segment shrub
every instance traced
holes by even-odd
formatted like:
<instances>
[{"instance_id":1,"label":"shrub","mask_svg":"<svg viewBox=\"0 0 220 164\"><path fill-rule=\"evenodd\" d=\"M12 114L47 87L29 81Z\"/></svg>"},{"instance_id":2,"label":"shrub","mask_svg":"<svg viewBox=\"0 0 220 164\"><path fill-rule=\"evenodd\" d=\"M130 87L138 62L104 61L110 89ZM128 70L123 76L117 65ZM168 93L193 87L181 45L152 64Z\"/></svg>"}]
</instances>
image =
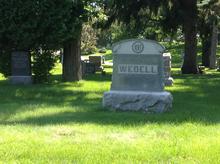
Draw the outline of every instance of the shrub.
<instances>
[{"instance_id":1,"label":"shrub","mask_svg":"<svg viewBox=\"0 0 220 164\"><path fill-rule=\"evenodd\" d=\"M5 76L3 77L7 77L11 75L11 53L10 51L2 50L0 52L0 73L1 73Z\"/></svg>"},{"instance_id":2,"label":"shrub","mask_svg":"<svg viewBox=\"0 0 220 164\"><path fill-rule=\"evenodd\" d=\"M52 53L54 52L50 50L43 50L41 51L37 50L32 53L32 58L33 60L32 65L32 69L34 76L33 75L34 81L35 83L39 83L48 82L49 80L50 72L53 68L55 65L56 60L56 56Z\"/></svg>"}]
</instances>

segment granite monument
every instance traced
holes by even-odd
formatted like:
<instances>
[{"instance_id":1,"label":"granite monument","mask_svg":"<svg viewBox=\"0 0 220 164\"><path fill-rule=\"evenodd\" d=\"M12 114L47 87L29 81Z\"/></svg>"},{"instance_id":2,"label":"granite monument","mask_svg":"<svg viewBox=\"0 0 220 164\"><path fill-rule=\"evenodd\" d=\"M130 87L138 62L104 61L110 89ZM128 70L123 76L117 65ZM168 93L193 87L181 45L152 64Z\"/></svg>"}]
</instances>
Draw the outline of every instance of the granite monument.
<instances>
[{"instance_id":1,"label":"granite monument","mask_svg":"<svg viewBox=\"0 0 220 164\"><path fill-rule=\"evenodd\" d=\"M103 106L114 110L131 111L138 111L153 112L160 113L171 109L173 100L172 95L168 92L164 92L164 69L163 54L165 50L163 46L156 42L151 40L137 39L132 39L130 40L125 40L117 43L113 45L113 73L112 78L111 91L104 93L103 102Z\"/></svg>"},{"instance_id":2,"label":"granite monument","mask_svg":"<svg viewBox=\"0 0 220 164\"><path fill-rule=\"evenodd\" d=\"M169 53L165 53L163 54L164 68L165 82L165 86L172 86L174 82L174 80L171 76L171 54Z\"/></svg>"},{"instance_id":3,"label":"granite monument","mask_svg":"<svg viewBox=\"0 0 220 164\"><path fill-rule=\"evenodd\" d=\"M30 56L29 52L21 51L15 51L17 52L12 52L11 60L12 62L11 71L12 75L9 78L10 82L13 84L31 84L32 82L31 69L30 60Z\"/></svg>"}]
</instances>

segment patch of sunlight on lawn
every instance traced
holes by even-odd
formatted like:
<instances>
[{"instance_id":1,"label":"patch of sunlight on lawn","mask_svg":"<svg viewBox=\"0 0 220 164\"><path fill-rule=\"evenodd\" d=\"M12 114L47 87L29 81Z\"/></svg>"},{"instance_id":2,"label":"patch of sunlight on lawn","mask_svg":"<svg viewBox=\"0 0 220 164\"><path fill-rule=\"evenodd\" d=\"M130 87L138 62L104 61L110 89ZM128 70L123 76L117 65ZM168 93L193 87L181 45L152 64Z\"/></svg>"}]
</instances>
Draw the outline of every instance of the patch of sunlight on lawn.
<instances>
[{"instance_id":1,"label":"patch of sunlight on lawn","mask_svg":"<svg viewBox=\"0 0 220 164\"><path fill-rule=\"evenodd\" d=\"M0 80L6 80L6 79L0 72Z\"/></svg>"}]
</instances>

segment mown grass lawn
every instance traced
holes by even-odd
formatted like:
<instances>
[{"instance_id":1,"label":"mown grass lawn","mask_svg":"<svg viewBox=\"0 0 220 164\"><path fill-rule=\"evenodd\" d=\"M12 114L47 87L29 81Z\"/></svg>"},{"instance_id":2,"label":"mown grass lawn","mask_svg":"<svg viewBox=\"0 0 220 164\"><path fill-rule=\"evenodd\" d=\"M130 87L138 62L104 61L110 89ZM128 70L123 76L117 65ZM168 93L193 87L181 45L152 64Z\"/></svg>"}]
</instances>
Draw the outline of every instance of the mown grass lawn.
<instances>
[{"instance_id":1,"label":"mown grass lawn","mask_svg":"<svg viewBox=\"0 0 220 164\"><path fill-rule=\"evenodd\" d=\"M46 84L27 86L11 86L5 79L1 77L0 84L0 163L213 163L220 163L220 73L213 71L209 71L204 75L180 75L177 68L173 69L175 86L165 88L172 93L174 98L173 107L172 111L162 114L154 114L115 112L111 112L102 107L102 97L104 92L110 90L111 76L111 69L107 70L107 76L102 76L99 74L87 76L83 81L76 83L59 83L59 67L56 67L53 80L50 84Z\"/></svg>"}]
</instances>

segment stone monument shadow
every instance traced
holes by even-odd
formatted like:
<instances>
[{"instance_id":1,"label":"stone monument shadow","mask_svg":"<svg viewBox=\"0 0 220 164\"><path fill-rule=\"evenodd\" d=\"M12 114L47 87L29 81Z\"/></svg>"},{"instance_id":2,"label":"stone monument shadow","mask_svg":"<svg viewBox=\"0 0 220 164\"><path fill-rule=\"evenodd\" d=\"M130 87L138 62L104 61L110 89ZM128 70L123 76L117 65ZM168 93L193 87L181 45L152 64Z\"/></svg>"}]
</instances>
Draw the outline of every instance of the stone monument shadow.
<instances>
[{"instance_id":1,"label":"stone monument shadow","mask_svg":"<svg viewBox=\"0 0 220 164\"><path fill-rule=\"evenodd\" d=\"M137 112L138 113L130 112L122 112L118 111L113 113L109 111L100 111L104 109L100 108L95 111L90 111L92 110L87 111L71 112L64 112L53 114L47 114L39 116L31 117L26 118L22 120L12 121L1 121L0 124L3 125L10 125L19 124L30 125L45 126L49 125L72 124L86 124L90 123L105 126L111 125L118 126L142 126L150 124L168 124L177 126L182 124L189 123L196 123L208 125L219 124L220 122L220 118L210 119L210 114L204 115L192 114L194 115L186 115L187 111L184 113L183 112L175 113L157 114L153 114L143 115L143 113ZM186 114L184 117L183 114Z\"/></svg>"}]
</instances>

